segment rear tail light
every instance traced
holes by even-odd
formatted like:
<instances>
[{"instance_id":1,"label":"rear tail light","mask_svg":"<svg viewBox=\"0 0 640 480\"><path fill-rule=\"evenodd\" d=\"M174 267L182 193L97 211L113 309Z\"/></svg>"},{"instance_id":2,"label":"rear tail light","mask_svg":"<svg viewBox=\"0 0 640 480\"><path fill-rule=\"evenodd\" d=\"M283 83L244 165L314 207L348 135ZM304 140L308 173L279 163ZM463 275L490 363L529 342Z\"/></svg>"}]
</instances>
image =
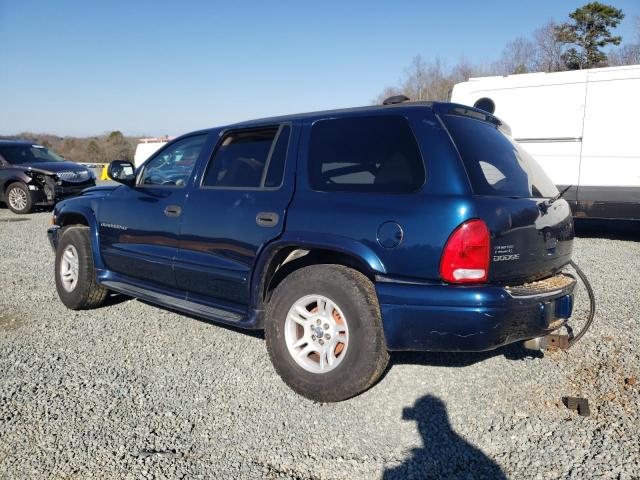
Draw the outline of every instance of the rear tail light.
<instances>
[{"instance_id":1,"label":"rear tail light","mask_svg":"<svg viewBox=\"0 0 640 480\"><path fill-rule=\"evenodd\" d=\"M482 220L475 219L466 222L461 225L452 233L445 246L441 260L440 269L441 278L446 282L457 283L477 283L486 281L488 277L490 245L490 238L488 228Z\"/></svg>"}]
</instances>

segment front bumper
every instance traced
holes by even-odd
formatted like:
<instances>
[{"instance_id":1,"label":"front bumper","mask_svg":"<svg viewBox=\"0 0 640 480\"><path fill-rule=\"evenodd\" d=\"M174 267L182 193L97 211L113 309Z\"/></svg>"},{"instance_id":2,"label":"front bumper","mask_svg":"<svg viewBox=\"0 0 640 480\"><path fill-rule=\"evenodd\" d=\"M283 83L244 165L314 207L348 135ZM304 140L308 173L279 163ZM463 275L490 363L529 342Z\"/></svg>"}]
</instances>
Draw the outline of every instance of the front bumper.
<instances>
[{"instance_id":1,"label":"front bumper","mask_svg":"<svg viewBox=\"0 0 640 480\"><path fill-rule=\"evenodd\" d=\"M47 235L51 246L54 252L56 252L59 240L59 236L60 228L58 225L52 225L47 231Z\"/></svg>"},{"instance_id":2,"label":"front bumper","mask_svg":"<svg viewBox=\"0 0 640 480\"><path fill-rule=\"evenodd\" d=\"M51 177L45 177L45 181L41 185L31 181L28 187L33 198L34 203L40 205L52 205L64 199L78 195L85 189L95 186L95 181L91 180L81 183L75 183L63 182L59 186Z\"/></svg>"},{"instance_id":3,"label":"front bumper","mask_svg":"<svg viewBox=\"0 0 640 480\"><path fill-rule=\"evenodd\" d=\"M543 281L511 288L491 285L469 286L441 284L414 284L378 281L376 286L388 350L439 351L480 351L489 350L514 342L546 335L563 325L571 315L573 306L573 292L576 282L572 275L560 274Z\"/></svg>"}]
</instances>

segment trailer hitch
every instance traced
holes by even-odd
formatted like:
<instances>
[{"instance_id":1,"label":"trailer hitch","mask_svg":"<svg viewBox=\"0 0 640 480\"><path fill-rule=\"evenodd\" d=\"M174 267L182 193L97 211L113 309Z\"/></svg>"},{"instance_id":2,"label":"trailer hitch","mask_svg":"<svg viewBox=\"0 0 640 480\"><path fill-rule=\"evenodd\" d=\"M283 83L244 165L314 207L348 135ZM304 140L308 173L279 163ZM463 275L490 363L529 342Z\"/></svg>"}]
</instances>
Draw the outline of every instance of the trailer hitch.
<instances>
[{"instance_id":1,"label":"trailer hitch","mask_svg":"<svg viewBox=\"0 0 640 480\"><path fill-rule=\"evenodd\" d=\"M546 349L551 351L560 350L565 350L569 349L570 345L570 336L565 334L550 334L545 337L546 341Z\"/></svg>"},{"instance_id":2,"label":"trailer hitch","mask_svg":"<svg viewBox=\"0 0 640 480\"><path fill-rule=\"evenodd\" d=\"M548 350L552 351L559 350L567 350L580 340L591 326L595 313L596 305L594 292L584 272L571 260L570 265L573 267L585 286L587 291L590 303L590 308L586 323L580 331L574 335L573 330L567 326L568 334L550 334L544 337L534 338L524 342L524 348L531 350Z\"/></svg>"},{"instance_id":3,"label":"trailer hitch","mask_svg":"<svg viewBox=\"0 0 640 480\"><path fill-rule=\"evenodd\" d=\"M567 350L580 340L588 330L592 324L595 313L596 305L594 292L584 272L572 260L570 263L584 284L588 294L590 304L590 308L586 323L580 331L574 335L573 330L567 326L568 334L551 334L545 337L546 341L546 347L550 350Z\"/></svg>"}]
</instances>

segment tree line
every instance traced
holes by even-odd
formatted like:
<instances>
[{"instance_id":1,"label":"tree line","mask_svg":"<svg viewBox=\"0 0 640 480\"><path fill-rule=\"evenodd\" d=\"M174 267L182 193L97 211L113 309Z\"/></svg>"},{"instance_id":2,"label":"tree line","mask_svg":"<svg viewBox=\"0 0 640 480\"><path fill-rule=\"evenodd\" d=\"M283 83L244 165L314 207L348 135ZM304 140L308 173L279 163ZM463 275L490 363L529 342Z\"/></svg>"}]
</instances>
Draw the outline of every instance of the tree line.
<instances>
[{"instance_id":1,"label":"tree line","mask_svg":"<svg viewBox=\"0 0 640 480\"><path fill-rule=\"evenodd\" d=\"M77 162L106 163L116 159L133 161L135 150L140 137L125 136L119 131L113 131L104 135L83 138L73 137L62 137L49 134L41 134L25 132L14 136L0 138L23 139L49 148L69 160Z\"/></svg>"},{"instance_id":2,"label":"tree line","mask_svg":"<svg viewBox=\"0 0 640 480\"><path fill-rule=\"evenodd\" d=\"M385 87L374 102L379 103L391 96L402 94L413 100L447 100L450 91L456 83L466 81L471 77L518 74L537 72L554 72L611 66L634 65L640 64L640 17L635 19L636 39L620 47L623 38L612 33L625 16L622 10L597 2L591 2L571 12L564 23L549 22L533 31L531 35L519 37L507 43L498 59L484 64L478 64L463 58L451 67L439 57L428 61L418 54L406 69L398 85ZM610 47L610 51L604 52L604 47Z\"/></svg>"}]
</instances>

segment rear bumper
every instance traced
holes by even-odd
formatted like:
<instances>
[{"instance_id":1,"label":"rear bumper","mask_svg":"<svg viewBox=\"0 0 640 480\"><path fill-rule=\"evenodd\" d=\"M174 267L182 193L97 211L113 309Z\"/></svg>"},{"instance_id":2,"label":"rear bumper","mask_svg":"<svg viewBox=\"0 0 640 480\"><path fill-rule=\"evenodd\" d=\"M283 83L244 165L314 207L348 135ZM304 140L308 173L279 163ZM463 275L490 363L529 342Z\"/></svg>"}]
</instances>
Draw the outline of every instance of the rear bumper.
<instances>
[{"instance_id":1,"label":"rear bumper","mask_svg":"<svg viewBox=\"0 0 640 480\"><path fill-rule=\"evenodd\" d=\"M376 282L376 288L380 305L388 350L439 351L480 351L489 350L514 342L546 335L564 324L571 314L573 306L573 291L576 280L571 279L545 289L510 288L490 285L476 286L458 286L442 284L408 284L389 282Z\"/></svg>"}]
</instances>

